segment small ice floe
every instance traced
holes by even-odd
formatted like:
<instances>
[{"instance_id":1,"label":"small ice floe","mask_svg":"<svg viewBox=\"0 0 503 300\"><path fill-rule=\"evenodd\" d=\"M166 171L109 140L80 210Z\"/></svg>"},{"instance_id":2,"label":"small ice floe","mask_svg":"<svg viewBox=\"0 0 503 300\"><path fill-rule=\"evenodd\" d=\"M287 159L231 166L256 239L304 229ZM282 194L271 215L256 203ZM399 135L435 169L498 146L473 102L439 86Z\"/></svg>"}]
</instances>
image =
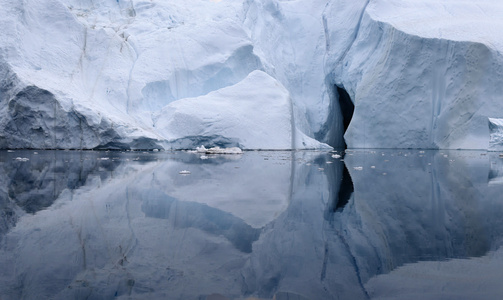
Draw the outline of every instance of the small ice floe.
<instances>
[{"instance_id":1,"label":"small ice floe","mask_svg":"<svg viewBox=\"0 0 503 300\"><path fill-rule=\"evenodd\" d=\"M361 166L356 166L358 167L353 167L354 170L359 170L357 171L363 170L363 167Z\"/></svg>"},{"instance_id":2,"label":"small ice floe","mask_svg":"<svg viewBox=\"0 0 503 300\"><path fill-rule=\"evenodd\" d=\"M326 164L332 164L334 162L330 161L327 161Z\"/></svg>"},{"instance_id":3,"label":"small ice floe","mask_svg":"<svg viewBox=\"0 0 503 300\"><path fill-rule=\"evenodd\" d=\"M318 168L319 171L323 171L325 169L323 168Z\"/></svg>"},{"instance_id":4,"label":"small ice floe","mask_svg":"<svg viewBox=\"0 0 503 300\"><path fill-rule=\"evenodd\" d=\"M15 159L13 160L20 161L24 162L29 161L29 158L21 157L15 157L17 158L13 158Z\"/></svg>"},{"instance_id":5,"label":"small ice floe","mask_svg":"<svg viewBox=\"0 0 503 300\"><path fill-rule=\"evenodd\" d=\"M158 152L160 150L158 149L152 149L153 152Z\"/></svg>"},{"instance_id":6,"label":"small ice floe","mask_svg":"<svg viewBox=\"0 0 503 300\"><path fill-rule=\"evenodd\" d=\"M7 152L12 153L16 151L13 150L7 150Z\"/></svg>"},{"instance_id":7,"label":"small ice floe","mask_svg":"<svg viewBox=\"0 0 503 300\"><path fill-rule=\"evenodd\" d=\"M103 158L99 158L99 160L109 160L109 158L107 157L101 157Z\"/></svg>"},{"instance_id":8,"label":"small ice floe","mask_svg":"<svg viewBox=\"0 0 503 300\"><path fill-rule=\"evenodd\" d=\"M341 158L341 155L337 154L333 154L332 156L331 154L331 157L336 159Z\"/></svg>"},{"instance_id":9,"label":"small ice floe","mask_svg":"<svg viewBox=\"0 0 503 300\"><path fill-rule=\"evenodd\" d=\"M208 156L204 155L203 155L199 157L201 158L199 159L205 160L209 158Z\"/></svg>"},{"instance_id":10,"label":"small ice floe","mask_svg":"<svg viewBox=\"0 0 503 300\"><path fill-rule=\"evenodd\" d=\"M179 174L182 175L190 175L191 173L191 172L187 170L186 170L179 171Z\"/></svg>"},{"instance_id":11,"label":"small ice floe","mask_svg":"<svg viewBox=\"0 0 503 300\"><path fill-rule=\"evenodd\" d=\"M243 152L240 148L236 147L226 148L215 147L209 148L209 149L204 146L199 146L201 147L196 147L196 151L197 153L214 154L242 154Z\"/></svg>"},{"instance_id":12,"label":"small ice floe","mask_svg":"<svg viewBox=\"0 0 503 300\"><path fill-rule=\"evenodd\" d=\"M377 166L372 166L369 168L375 169L376 167Z\"/></svg>"},{"instance_id":13,"label":"small ice floe","mask_svg":"<svg viewBox=\"0 0 503 300\"><path fill-rule=\"evenodd\" d=\"M37 155L38 155L38 152L35 152L32 154Z\"/></svg>"}]
</instances>

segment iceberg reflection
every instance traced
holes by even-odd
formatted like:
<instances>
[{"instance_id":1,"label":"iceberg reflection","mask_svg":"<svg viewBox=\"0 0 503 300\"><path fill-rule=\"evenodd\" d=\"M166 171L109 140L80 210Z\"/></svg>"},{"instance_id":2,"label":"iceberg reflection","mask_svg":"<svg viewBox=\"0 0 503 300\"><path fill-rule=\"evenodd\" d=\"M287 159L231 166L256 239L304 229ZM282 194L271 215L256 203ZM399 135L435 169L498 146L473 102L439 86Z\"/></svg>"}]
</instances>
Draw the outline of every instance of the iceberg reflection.
<instances>
[{"instance_id":1,"label":"iceberg reflection","mask_svg":"<svg viewBox=\"0 0 503 300\"><path fill-rule=\"evenodd\" d=\"M131 298L196 299L257 297L267 299L363 299L390 295L400 299L400 294L391 288L398 279L393 274L415 264L424 274L426 261L455 264L465 258L484 257L498 251L502 243L503 185L496 184L502 160L494 153L459 151L367 151L348 151L342 160L326 152L247 152L237 156L220 155L202 159L200 154L181 152L109 152L19 151L0 154L0 299L74 298L78 299ZM503 291L495 285L491 293L503 295ZM179 175L180 170L190 170L190 175ZM464 295L470 295L465 283ZM421 287L427 290L429 285L422 283ZM29 160L15 160L18 156Z\"/></svg>"}]
</instances>

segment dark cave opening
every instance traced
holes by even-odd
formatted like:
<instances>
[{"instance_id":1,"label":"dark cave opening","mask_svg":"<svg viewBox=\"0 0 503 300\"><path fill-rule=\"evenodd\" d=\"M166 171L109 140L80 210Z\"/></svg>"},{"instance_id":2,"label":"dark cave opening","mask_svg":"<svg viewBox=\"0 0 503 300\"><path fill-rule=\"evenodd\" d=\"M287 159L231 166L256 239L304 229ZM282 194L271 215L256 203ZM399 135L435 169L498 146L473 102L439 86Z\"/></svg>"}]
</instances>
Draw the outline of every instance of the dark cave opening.
<instances>
[{"instance_id":1,"label":"dark cave opening","mask_svg":"<svg viewBox=\"0 0 503 300\"><path fill-rule=\"evenodd\" d=\"M341 87L337 86L336 88L339 96L339 103L344 129L344 133L345 133L351 121L354 111L355 107L349 95L345 89Z\"/></svg>"},{"instance_id":2,"label":"dark cave opening","mask_svg":"<svg viewBox=\"0 0 503 300\"><path fill-rule=\"evenodd\" d=\"M329 90L330 100L329 113L326 121L320 129L313 136L318 140L324 142L337 149L343 149L348 148L344 138L344 135L351 122L355 108L355 106L349 94L343 86L332 85Z\"/></svg>"}]
</instances>

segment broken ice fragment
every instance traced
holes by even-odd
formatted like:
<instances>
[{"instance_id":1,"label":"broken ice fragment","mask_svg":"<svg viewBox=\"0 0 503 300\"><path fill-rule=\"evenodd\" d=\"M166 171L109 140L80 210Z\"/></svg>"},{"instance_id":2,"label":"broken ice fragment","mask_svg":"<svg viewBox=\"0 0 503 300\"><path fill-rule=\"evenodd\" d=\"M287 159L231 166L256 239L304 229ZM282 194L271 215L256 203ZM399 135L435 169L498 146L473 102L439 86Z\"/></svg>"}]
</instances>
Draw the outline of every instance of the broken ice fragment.
<instances>
[{"instance_id":1,"label":"broken ice fragment","mask_svg":"<svg viewBox=\"0 0 503 300\"><path fill-rule=\"evenodd\" d=\"M499 150L503 149L503 119L501 118L488 118L489 123L490 135L489 146L489 150Z\"/></svg>"},{"instance_id":2,"label":"broken ice fragment","mask_svg":"<svg viewBox=\"0 0 503 300\"><path fill-rule=\"evenodd\" d=\"M243 152L240 148L236 147L227 148L213 147L208 149L204 146L199 146L201 147L196 147L196 152L200 153L211 154L242 154Z\"/></svg>"},{"instance_id":3,"label":"broken ice fragment","mask_svg":"<svg viewBox=\"0 0 503 300\"><path fill-rule=\"evenodd\" d=\"M29 161L29 158L16 157L15 159L14 157L14 160L19 161L23 161L24 162Z\"/></svg>"}]
</instances>

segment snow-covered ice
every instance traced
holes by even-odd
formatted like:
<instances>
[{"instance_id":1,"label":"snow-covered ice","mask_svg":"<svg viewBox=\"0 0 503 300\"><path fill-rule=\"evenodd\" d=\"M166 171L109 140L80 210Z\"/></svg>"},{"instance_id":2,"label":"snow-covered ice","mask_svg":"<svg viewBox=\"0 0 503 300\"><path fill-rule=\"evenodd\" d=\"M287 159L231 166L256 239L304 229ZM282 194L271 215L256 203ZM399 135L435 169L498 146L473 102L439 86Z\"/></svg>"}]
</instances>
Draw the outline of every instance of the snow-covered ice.
<instances>
[{"instance_id":1,"label":"snow-covered ice","mask_svg":"<svg viewBox=\"0 0 503 300\"><path fill-rule=\"evenodd\" d=\"M235 85L218 90L197 98L188 98L173 102L163 108L161 112L154 117L154 127L165 136L169 147L176 149L192 149L203 143L225 147L237 147L243 149L295 149L318 148L323 147L320 143L306 136L296 129L292 114L292 105L288 91L278 82L262 71L254 71L243 80Z\"/></svg>"},{"instance_id":2,"label":"snow-covered ice","mask_svg":"<svg viewBox=\"0 0 503 300\"><path fill-rule=\"evenodd\" d=\"M503 41L501 37L503 5L496 1L388 1L359 1L360 9L356 8L358 4L349 5L349 1L332 2L324 15L327 24L329 52L325 68L332 71L328 78L331 82L345 89L355 104L353 119L345 135L346 141L350 147L377 148L438 148L461 149L488 149L490 137L487 122L488 118L500 118L503 111L503 87L499 82L503 73ZM341 27L352 32L352 36L336 28Z\"/></svg>"},{"instance_id":3,"label":"snow-covered ice","mask_svg":"<svg viewBox=\"0 0 503 300\"><path fill-rule=\"evenodd\" d=\"M494 0L455 1L383 0L300 0L296 1L254 0L125 1L57 0L24 1L0 0L2 11L0 41L0 148L117 149L167 149L197 146L236 146L249 149L304 149L325 147L324 143L336 147L372 148L500 149L486 120L503 118L503 87L500 83L503 75L502 4Z\"/></svg>"},{"instance_id":4,"label":"snow-covered ice","mask_svg":"<svg viewBox=\"0 0 503 300\"><path fill-rule=\"evenodd\" d=\"M217 146L218 147L207 148L203 146L199 146L201 147L196 147L196 152L198 153L211 154L242 154L243 152L240 148L236 147L226 148L221 148ZM206 159L208 157L204 156L199 157L202 159Z\"/></svg>"},{"instance_id":5,"label":"snow-covered ice","mask_svg":"<svg viewBox=\"0 0 503 300\"><path fill-rule=\"evenodd\" d=\"M490 118L488 119L489 123L490 135L489 146L489 150L496 151L503 150L503 118L495 119L497 118Z\"/></svg>"}]
</instances>

